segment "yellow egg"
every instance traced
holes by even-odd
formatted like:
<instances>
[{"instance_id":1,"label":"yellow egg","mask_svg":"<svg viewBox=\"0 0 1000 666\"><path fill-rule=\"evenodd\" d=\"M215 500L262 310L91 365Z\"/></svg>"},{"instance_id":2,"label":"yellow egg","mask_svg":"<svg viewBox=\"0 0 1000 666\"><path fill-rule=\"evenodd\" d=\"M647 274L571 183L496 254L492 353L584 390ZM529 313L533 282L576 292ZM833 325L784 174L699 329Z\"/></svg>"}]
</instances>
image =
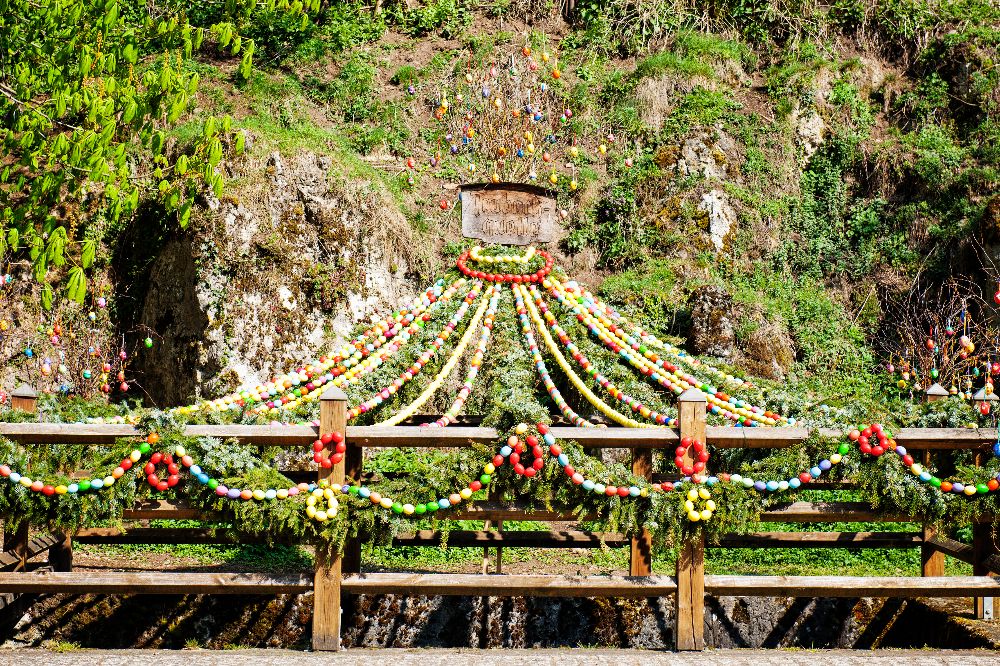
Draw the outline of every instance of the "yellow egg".
<instances>
[{"instance_id":1,"label":"yellow egg","mask_svg":"<svg viewBox=\"0 0 1000 666\"><path fill-rule=\"evenodd\" d=\"M701 487L698 491L698 495L701 499L705 500L710 499L711 495L707 488Z\"/></svg>"},{"instance_id":2,"label":"yellow egg","mask_svg":"<svg viewBox=\"0 0 1000 666\"><path fill-rule=\"evenodd\" d=\"M687 494L688 500L689 500L693 501L698 499L699 495L697 489L691 489Z\"/></svg>"},{"instance_id":3,"label":"yellow egg","mask_svg":"<svg viewBox=\"0 0 1000 666\"><path fill-rule=\"evenodd\" d=\"M688 514L689 521L693 522L697 522L701 519L701 515L696 511L691 510Z\"/></svg>"}]
</instances>

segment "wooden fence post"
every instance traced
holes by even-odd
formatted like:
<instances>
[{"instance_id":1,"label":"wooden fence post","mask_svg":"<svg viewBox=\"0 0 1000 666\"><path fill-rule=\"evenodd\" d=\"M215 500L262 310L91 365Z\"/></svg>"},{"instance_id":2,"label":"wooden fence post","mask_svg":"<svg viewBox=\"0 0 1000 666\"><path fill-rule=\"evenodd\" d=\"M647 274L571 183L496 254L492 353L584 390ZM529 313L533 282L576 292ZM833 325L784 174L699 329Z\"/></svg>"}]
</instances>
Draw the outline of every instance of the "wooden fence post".
<instances>
[{"instance_id":1,"label":"wooden fence post","mask_svg":"<svg viewBox=\"0 0 1000 666\"><path fill-rule=\"evenodd\" d=\"M924 522L921 533L922 538L921 551L921 575L925 577L936 577L944 575L945 559L945 554L931 546L928 542L936 535L937 531L934 527ZM931 450L925 450L922 455L922 462L926 468L931 464ZM932 400L929 396L927 400Z\"/></svg>"},{"instance_id":2,"label":"wooden fence post","mask_svg":"<svg viewBox=\"0 0 1000 666\"><path fill-rule=\"evenodd\" d=\"M4 529L3 540L3 550L13 552L20 558L20 562L14 569L21 571L25 570L27 565L27 554L29 539L29 525L24 521L16 528L12 530ZM11 393L11 408L32 414L37 414L38 409L37 405L38 395L36 391L24 383Z\"/></svg>"},{"instance_id":3,"label":"wooden fence post","mask_svg":"<svg viewBox=\"0 0 1000 666\"><path fill-rule=\"evenodd\" d=\"M704 537L700 535L686 540L680 545L676 567L677 591L675 599L675 615L676 619L675 646L677 650L695 651L704 649ZM702 392L694 388L689 388L678 399L678 404L681 438L686 436L705 443L706 431L706 399ZM688 450L685 460L690 462L693 458L692 447Z\"/></svg>"},{"instance_id":4,"label":"wooden fence post","mask_svg":"<svg viewBox=\"0 0 1000 666\"><path fill-rule=\"evenodd\" d=\"M313 635L312 642L314 650L335 651L340 649L341 607L341 583L342 561L340 554L332 555L317 549L315 562ZM322 394L320 401L320 434L339 432L346 436L347 395L337 387L331 387ZM328 469L320 467L318 476L321 481L326 479L332 484L343 484L346 476L345 472L347 459L346 454L344 460ZM321 454L327 458L333 450L329 445Z\"/></svg>"},{"instance_id":5,"label":"wooden fence post","mask_svg":"<svg viewBox=\"0 0 1000 666\"><path fill-rule=\"evenodd\" d=\"M629 575L634 576L648 576L652 574L651 563L652 539L651 532L647 529L643 529L640 535L634 535L631 539ZM652 449L632 449L632 473L648 480L652 480Z\"/></svg>"},{"instance_id":6,"label":"wooden fence post","mask_svg":"<svg viewBox=\"0 0 1000 666\"><path fill-rule=\"evenodd\" d=\"M993 531L993 525L991 521L973 523L973 576L990 576L990 567L985 563L987 559L999 551ZM978 619L997 619L997 612L1000 608L1000 597L973 597L974 618Z\"/></svg>"}]
</instances>

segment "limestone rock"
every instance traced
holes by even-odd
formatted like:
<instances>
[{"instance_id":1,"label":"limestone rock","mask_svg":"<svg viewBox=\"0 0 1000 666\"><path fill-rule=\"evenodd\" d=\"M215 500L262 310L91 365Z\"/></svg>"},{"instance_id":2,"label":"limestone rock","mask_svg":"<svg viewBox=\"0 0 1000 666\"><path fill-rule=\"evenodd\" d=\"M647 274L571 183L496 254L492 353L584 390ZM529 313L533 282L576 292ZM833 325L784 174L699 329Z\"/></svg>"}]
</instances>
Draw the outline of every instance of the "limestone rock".
<instances>
[{"instance_id":1,"label":"limestone rock","mask_svg":"<svg viewBox=\"0 0 1000 666\"><path fill-rule=\"evenodd\" d=\"M797 110L793 118L797 142L802 151L805 162L817 151L824 141L827 125L821 116L811 108L808 113L800 114Z\"/></svg>"},{"instance_id":2,"label":"limestone rock","mask_svg":"<svg viewBox=\"0 0 1000 666\"><path fill-rule=\"evenodd\" d=\"M209 209L186 234L170 240L153 264L140 322L155 331L161 341L151 353L141 355L138 370L150 379L143 383L156 403L165 407L201 397L211 397L238 386L252 386L339 346L358 322L393 309L416 293L407 275L416 251L409 225L388 194L363 181L341 182L331 175L332 159L307 152L290 157L273 152L264 164L250 165L221 200L210 201Z\"/></svg>"},{"instance_id":3,"label":"limestone rock","mask_svg":"<svg viewBox=\"0 0 1000 666\"><path fill-rule=\"evenodd\" d=\"M725 192L719 189L715 189L705 193L698 205L698 209L704 211L707 217L709 234L713 246L718 252L723 249L726 238L737 221L737 214Z\"/></svg>"},{"instance_id":4,"label":"limestone rock","mask_svg":"<svg viewBox=\"0 0 1000 666\"><path fill-rule=\"evenodd\" d=\"M775 322L767 322L758 327L749 337L745 343L740 365L750 374L776 380L783 380L794 362L795 355L793 343L785 328Z\"/></svg>"},{"instance_id":5,"label":"limestone rock","mask_svg":"<svg viewBox=\"0 0 1000 666\"><path fill-rule=\"evenodd\" d=\"M734 305L732 296L722 288L712 285L706 285L695 289L688 301L691 311L691 325L688 338L691 351L696 354L705 354L720 357L728 357L732 354L735 341L734 321Z\"/></svg>"}]
</instances>

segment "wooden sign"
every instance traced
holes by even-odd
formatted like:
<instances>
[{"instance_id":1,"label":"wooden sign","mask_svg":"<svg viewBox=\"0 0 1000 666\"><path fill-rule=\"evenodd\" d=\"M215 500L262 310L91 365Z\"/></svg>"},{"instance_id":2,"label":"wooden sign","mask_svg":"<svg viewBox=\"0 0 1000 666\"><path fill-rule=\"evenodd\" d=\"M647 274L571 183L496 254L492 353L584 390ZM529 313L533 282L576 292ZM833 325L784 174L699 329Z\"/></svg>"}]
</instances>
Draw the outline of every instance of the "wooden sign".
<instances>
[{"instance_id":1,"label":"wooden sign","mask_svg":"<svg viewBox=\"0 0 1000 666\"><path fill-rule=\"evenodd\" d=\"M517 245L526 245L556 241L557 223L557 206L555 198L544 188L528 185L510 183L465 185L461 187L462 217L462 231L464 237L478 239L490 244Z\"/></svg>"}]
</instances>

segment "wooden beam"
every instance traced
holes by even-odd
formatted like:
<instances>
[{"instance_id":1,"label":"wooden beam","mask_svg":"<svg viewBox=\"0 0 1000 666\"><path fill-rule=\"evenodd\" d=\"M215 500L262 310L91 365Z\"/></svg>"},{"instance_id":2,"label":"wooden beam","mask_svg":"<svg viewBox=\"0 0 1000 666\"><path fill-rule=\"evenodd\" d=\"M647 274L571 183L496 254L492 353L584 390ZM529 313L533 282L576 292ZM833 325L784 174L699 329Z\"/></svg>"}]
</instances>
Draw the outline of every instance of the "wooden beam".
<instances>
[{"instance_id":1,"label":"wooden beam","mask_svg":"<svg viewBox=\"0 0 1000 666\"><path fill-rule=\"evenodd\" d=\"M494 428L463 426L430 429L417 426L352 426L347 428L347 436L354 446L369 448L427 447L432 448L460 448L477 444L492 445L500 435ZM140 435L132 425L114 424L0 423L0 435L23 444L78 444L109 445L123 437L135 437ZM680 435L672 429L591 428L555 427L551 430L558 439L572 439L587 448L671 449L676 446ZM190 425L184 428L185 435L236 439L247 445L290 447L306 447L317 437L317 428L304 426ZM988 449L996 440L996 430L956 428L903 428L895 434L898 443L912 450ZM714 448L788 448L808 438L810 431L805 428L740 428L713 426L706 428L707 441ZM842 437L844 433L838 430L820 429L821 436Z\"/></svg>"},{"instance_id":2,"label":"wooden beam","mask_svg":"<svg viewBox=\"0 0 1000 666\"><path fill-rule=\"evenodd\" d=\"M866 502L819 502L815 503L799 501L770 509L761 513L760 522L778 522L801 523L824 522L916 522L912 517L887 513L875 510Z\"/></svg>"},{"instance_id":3,"label":"wooden beam","mask_svg":"<svg viewBox=\"0 0 1000 666\"><path fill-rule=\"evenodd\" d=\"M823 597L900 597L904 598L923 597L961 597L975 594L1000 595L1000 582L987 576L957 577L863 577L841 576L744 576L710 575L705 577L705 588L708 593L717 596Z\"/></svg>"},{"instance_id":4,"label":"wooden beam","mask_svg":"<svg viewBox=\"0 0 1000 666\"><path fill-rule=\"evenodd\" d=\"M935 534L925 541L926 546L932 549L937 553L954 558L972 565L974 561L974 554L972 545L966 544Z\"/></svg>"},{"instance_id":5,"label":"wooden beam","mask_svg":"<svg viewBox=\"0 0 1000 666\"><path fill-rule=\"evenodd\" d=\"M175 503L164 500L149 500L139 502L131 509L123 510L123 520L173 519L180 520L212 520L215 516L210 512L206 512L191 507L182 502Z\"/></svg>"},{"instance_id":6,"label":"wooden beam","mask_svg":"<svg viewBox=\"0 0 1000 666\"><path fill-rule=\"evenodd\" d=\"M193 544L221 545L266 543L266 538L244 534L232 530L209 528L151 528L139 527L122 530L115 528L83 528L74 535L74 540L79 543L90 544Z\"/></svg>"},{"instance_id":7,"label":"wooden beam","mask_svg":"<svg viewBox=\"0 0 1000 666\"><path fill-rule=\"evenodd\" d=\"M446 533L434 530L423 530L412 533L402 534L395 536L391 545L396 547L411 546L438 546L446 539L447 547L492 547L496 546L538 548L582 548L621 547L629 544L630 540L622 533L596 533L576 530L499 532L490 530L454 530Z\"/></svg>"},{"instance_id":8,"label":"wooden beam","mask_svg":"<svg viewBox=\"0 0 1000 666\"><path fill-rule=\"evenodd\" d=\"M990 570L986 560L998 554L996 531L992 522L973 522L972 564L974 576L987 576ZM974 618L979 619L995 618L1000 607L1000 592L997 593L973 597Z\"/></svg>"},{"instance_id":9,"label":"wooden beam","mask_svg":"<svg viewBox=\"0 0 1000 666\"><path fill-rule=\"evenodd\" d=\"M638 598L667 596L676 592L677 586L672 577L656 576L641 577L603 576L570 577L555 575L433 574L387 573L345 575L342 584L343 589L353 594L405 593L423 596L445 595L514 597L521 596L544 597L583 597Z\"/></svg>"},{"instance_id":10,"label":"wooden beam","mask_svg":"<svg viewBox=\"0 0 1000 666\"><path fill-rule=\"evenodd\" d=\"M312 589L312 576L308 574L265 575L246 573L198 573L172 572L168 575L158 572L78 572L0 573L0 593L141 594L268 594L301 593Z\"/></svg>"},{"instance_id":11,"label":"wooden beam","mask_svg":"<svg viewBox=\"0 0 1000 666\"><path fill-rule=\"evenodd\" d=\"M909 548L918 547L922 544L921 533L899 532L767 532L748 534L729 534L722 536L717 544L709 544L709 547L742 548L867 548Z\"/></svg>"}]
</instances>

